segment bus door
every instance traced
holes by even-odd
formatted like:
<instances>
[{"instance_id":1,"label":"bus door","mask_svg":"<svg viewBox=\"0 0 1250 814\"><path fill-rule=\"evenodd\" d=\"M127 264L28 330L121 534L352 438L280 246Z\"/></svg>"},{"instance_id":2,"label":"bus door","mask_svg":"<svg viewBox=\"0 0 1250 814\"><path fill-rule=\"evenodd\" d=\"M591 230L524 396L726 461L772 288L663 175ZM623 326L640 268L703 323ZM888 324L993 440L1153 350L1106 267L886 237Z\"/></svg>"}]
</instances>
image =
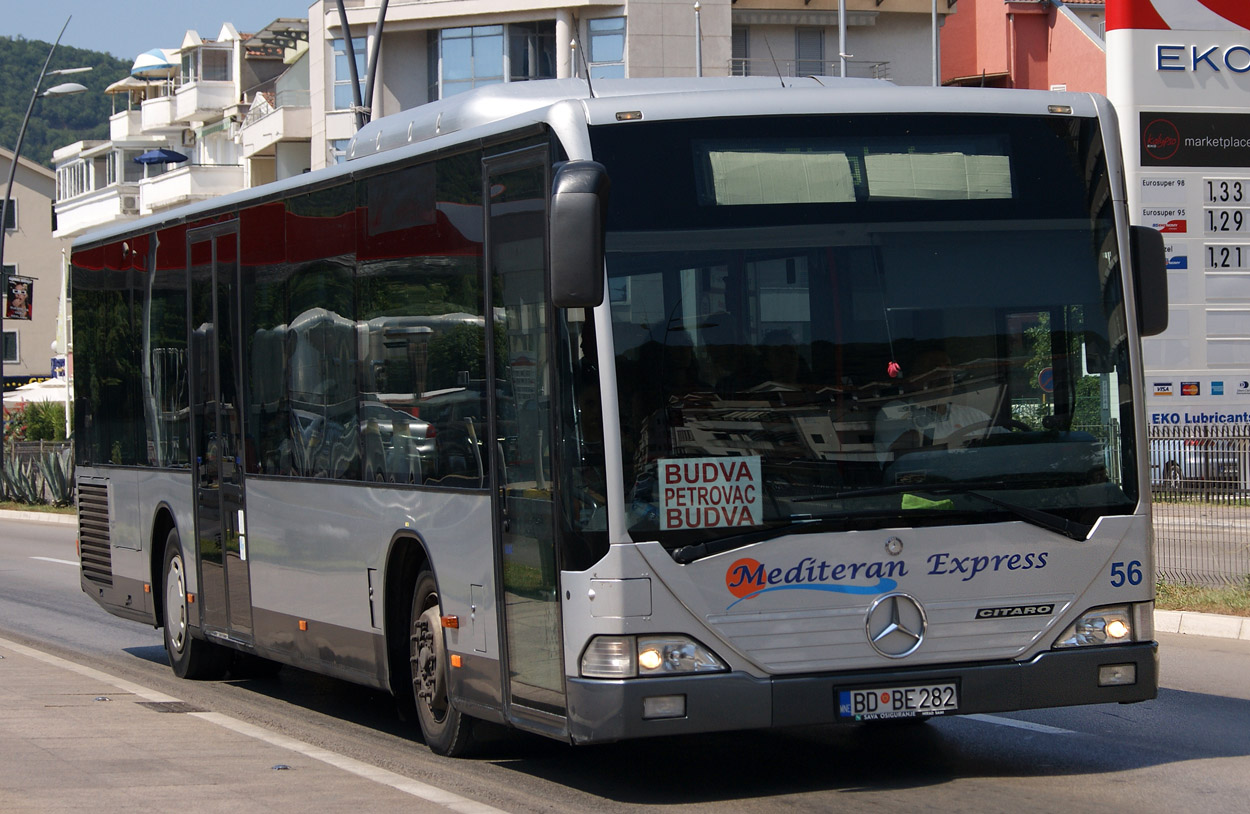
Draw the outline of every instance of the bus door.
<instances>
[{"instance_id":1,"label":"bus door","mask_svg":"<svg viewBox=\"0 0 1250 814\"><path fill-rule=\"evenodd\" d=\"M549 163L545 146L486 159L487 252L493 320L489 320L488 354L492 354L495 386L492 397L495 513L499 600L503 609L502 630L508 716L548 729L564 730L566 710L552 487L551 368L549 330L551 321L546 291L546 235Z\"/></svg>"},{"instance_id":2,"label":"bus door","mask_svg":"<svg viewBox=\"0 0 1250 814\"><path fill-rule=\"evenodd\" d=\"M201 621L206 632L248 642L253 634L243 478L243 430L241 413L239 265L237 221L189 231L188 236L189 301L192 404L192 428Z\"/></svg>"}]
</instances>

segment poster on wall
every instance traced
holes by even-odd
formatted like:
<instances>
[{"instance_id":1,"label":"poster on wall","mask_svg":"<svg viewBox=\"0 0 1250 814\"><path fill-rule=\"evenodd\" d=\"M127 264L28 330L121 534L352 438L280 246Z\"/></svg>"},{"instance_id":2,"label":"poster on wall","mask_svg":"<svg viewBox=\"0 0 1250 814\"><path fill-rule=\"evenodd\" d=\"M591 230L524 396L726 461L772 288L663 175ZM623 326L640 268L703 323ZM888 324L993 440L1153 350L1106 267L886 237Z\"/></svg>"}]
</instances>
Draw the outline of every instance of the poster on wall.
<instances>
[{"instance_id":1,"label":"poster on wall","mask_svg":"<svg viewBox=\"0 0 1250 814\"><path fill-rule=\"evenodd\" d=\"M19 277L10 277L6 279L5 294L5 320L30 320L32 312L33 290L33 279Z\"/></svg>"}]
</instances>

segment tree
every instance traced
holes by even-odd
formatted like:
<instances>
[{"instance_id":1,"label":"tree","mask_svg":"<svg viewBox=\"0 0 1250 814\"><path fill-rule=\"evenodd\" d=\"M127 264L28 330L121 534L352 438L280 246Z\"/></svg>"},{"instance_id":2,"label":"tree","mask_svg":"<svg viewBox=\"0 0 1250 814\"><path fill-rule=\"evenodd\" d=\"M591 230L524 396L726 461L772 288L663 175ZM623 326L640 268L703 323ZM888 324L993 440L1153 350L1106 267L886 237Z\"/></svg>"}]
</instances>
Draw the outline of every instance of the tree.
<instances>
[{"instance_id":1,"label":"tree","mask_svg":"<svg viewBox=\"0 0 1250 814\"><path fill-rule=\"evenodd\" d=\"M103 91L109 85L129 75L129 63L103 52L58 45L49 69L92 66L94 71L75 75L70 79L87 87L89 92L42 101L29 122L22 152L24 158L48 167L52 166L51 157L54 150L81 140L107 139L113 102ZM18 37L0 37L0 75L7 80L0 84L0 146L12 150L29 103L32 89L52 43Z\"/></svg>"}]
</instances>

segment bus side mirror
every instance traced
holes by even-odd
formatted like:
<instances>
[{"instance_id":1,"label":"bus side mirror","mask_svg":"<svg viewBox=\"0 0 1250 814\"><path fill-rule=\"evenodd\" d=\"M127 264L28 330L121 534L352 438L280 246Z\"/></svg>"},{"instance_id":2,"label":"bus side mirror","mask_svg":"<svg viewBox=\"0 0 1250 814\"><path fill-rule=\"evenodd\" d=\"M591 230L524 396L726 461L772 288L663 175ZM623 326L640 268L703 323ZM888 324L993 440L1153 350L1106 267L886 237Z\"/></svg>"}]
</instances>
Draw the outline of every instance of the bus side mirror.
<instances>
[{"instance_id":1,"label":"bus side mirror","mask_svg":"<svg viewBox=\"0 0 1250 814\"><path fill-rule=\"evenodd\" d=\"M550 223L550 281L552 302L557 308L590 308L601 304L604 294L604 235L610 183L604 165L588 160L577 160L557 164L553 184Z\"/></svg>"},{"instance_id":2,"label":"bus side mirror","mask_svg":"<svg viewBox=\"0 0 1250 814\"><path fill-rule=\"evenodd\" d=\"M1168 323L1167 273L1164 241L1161 233L1151 227L1131 226L1132 277L1135 288L1139 332L1141 336L1155 336L1166 330Z\"/></svg>"}]
</instances>

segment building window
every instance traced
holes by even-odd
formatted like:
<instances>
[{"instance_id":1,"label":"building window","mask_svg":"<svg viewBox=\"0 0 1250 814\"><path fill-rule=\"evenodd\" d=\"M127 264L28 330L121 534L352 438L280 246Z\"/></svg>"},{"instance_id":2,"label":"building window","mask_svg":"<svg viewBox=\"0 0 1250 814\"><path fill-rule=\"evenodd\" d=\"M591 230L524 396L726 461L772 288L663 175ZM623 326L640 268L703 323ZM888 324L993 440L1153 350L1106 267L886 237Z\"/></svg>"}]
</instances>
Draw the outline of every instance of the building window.
<instances>
[{"instance_id":1,"label":"building window","mask_svg":"<svg viewBox=\"0 0 1250 814\"><path fill-rule=\"evenodd\" d=\"M509 75L510 81L522 81L555 77L555 29L554 20L508 25L509 45L508 51Z\"/></svg>"},{"instance_id":2,"label":"building window","mask_svg":"<svg viewBox=\"0 0 1250 814\"><path fill-rule=\"evenodd\" d=\"M6 331L3 332L3 361L6 363L16 363L20 361L18 350L18 335L16 331Z\"/></svg>"},{"instance_id":3,"label":"building window","mask_svg":"<svg viewBox=\"0 0 1250 814\"><path fill-rule=\"evenodd\" d=\"M824 29L819 27L795 27L795 75L800 76L814 75L819 76L827 73L824 67Z\"/></svg>"},{"instance_id":4,"label":"building window","mask_svg":"<svg viewBox=\"0 0 1250 814\"><path fill-rule=\"evenodd\" d=\"M750 30L748 26L733 26L731 30L731 75L738 76L751 76L749 59L750 57L749 48Z\"/></svg>"},{"instance_id":5,"label":"building window","mask_svg":"<svg viewBox=\"0 0 1250 814\"><path fill-rule=\"evenodd\" d=\"M7 199L3 208L4 229L7 231L14 231L17 227L17 213L18 207L16 199ZM6 272L9 267L5 267Z\"/></svg>"},{"instance_id":6,"label":"building window","mask_svg":"<svg viewBox=\"0 0 1250 814\"><path fill-rule=\"evenodd\" d=\"M446 29L439 32L437 43L431 41L437 55L437 64L431 62L431 99L448 97L476 87L504 82L555 77L555 25L553 20L517 24Z\"/></svg>"},{"instance_id":7,"label":"building window","mask_svg":"<svg viewBox=\"0 0 1250 814\"><path fill-rule=\"evenodd\" d=\"M328 156L330 164L341 164L346 161L347 153L351 139L337 139L328 141Z\"/></svg>"},{"instance_id":8,"label":"building window","mask_svg":"<svg viewBox=\"0 0 1250 814\"><path fill-rule=\"evenodd\" d=\"M201 49L201 79L205 81L232 81L231 60L232 52L221 49Z\"/></svg>"},{"instance_id":9,"label":"building window","mask_svg":"<svg viewBox=\"0 0 1250 814\"><path fill-rule=\"evenodd\" d=\"M588 20L590 74L592 79L599 78L625 78L625 46L626 26L625 17L614 17Z\"/></svg>"},{"instance_id":10,"label":"building window","mask_svg":"<svg viewBox=\"0 0 1250 814\"><path fill-rule=\"evenodd\" d=\"M441 63L442 97L448 97L476 87L504 82L504 25L448 29L441 32Z\"/></svg>"},{"instance_id":11,"label":"building window","mask_svg":"<svg viewBox=\"0 0 1250 814\"><path fill-rule=\"evenodd\" d=\"M204 47L182 52L181 76L183 84L199 81L233 81L232 63L232 50L225 48L212 48Z\"/></svg>"},{"instance_id":12,"label":"building window","mask_svg":"<svg viewBox=\"0 0 1250 814\"><path fill-rule=\"evenodd\" d=\"M348 58L345 39L340 38L333 41L334 64L333 103L333 110L350 110L355 103L352 87L351 64ZM368 106L368 100L364 100L366 73L366 40L362 38L352 38L352 45L356 68L356 73L362 104Z\"/></svg>"}]
</instances>

